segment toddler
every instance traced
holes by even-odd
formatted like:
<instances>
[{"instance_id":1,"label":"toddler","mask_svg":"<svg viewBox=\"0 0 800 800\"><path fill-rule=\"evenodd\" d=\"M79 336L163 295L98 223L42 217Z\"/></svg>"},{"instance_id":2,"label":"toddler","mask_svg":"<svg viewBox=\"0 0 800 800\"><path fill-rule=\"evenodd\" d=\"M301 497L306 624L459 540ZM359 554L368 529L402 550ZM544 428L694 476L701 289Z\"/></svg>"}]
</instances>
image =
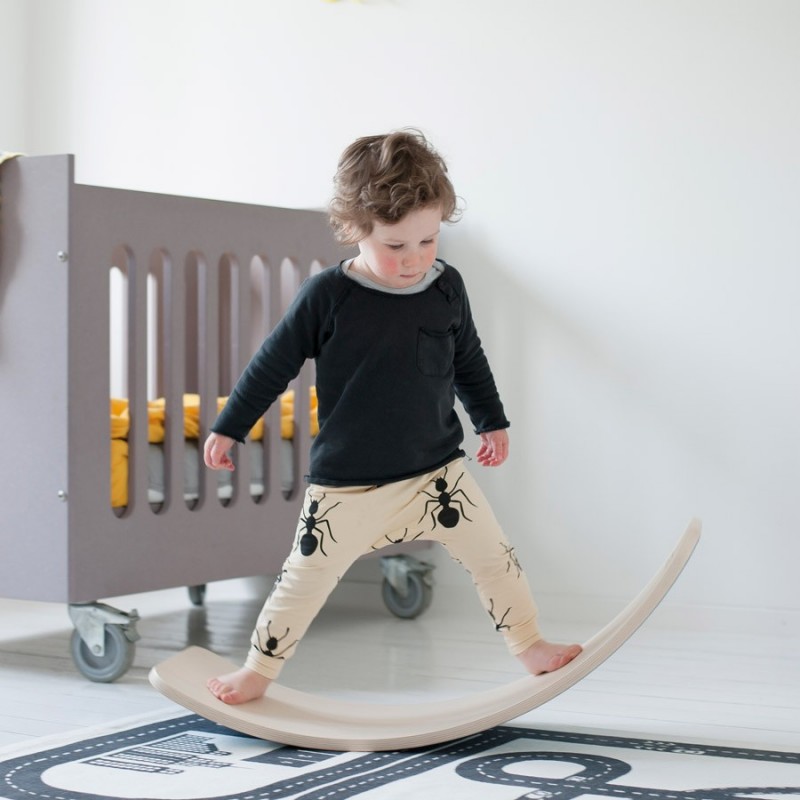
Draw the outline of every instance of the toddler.
<instances>
[{"instance_id":1,"label":"toddler","mask_svg":"<svg viewBox=\"0 0 800 800\"><path fill-rule=\"evenodd\" d=\"M454 406L457 395L481 440L475 460L482 466L497 467L507 459L509 424L475 326L462 277L454 267L437 258L440 224L458 218L457 201L444 161L420 132L406 130L358 139L345 150L339 162L330 209L331 224L340 243L357 246L359 254L306 280L286 313L251 360L218 417L204 446L204 461L212 469L234 469L229 452L282 393L307 359L315 359L319 431L312 444L307 488L293 547L258 619L244 667L210 680L207 688L224 703L239 704L260 697L276 677L338 581L358 556L399 539L436 540L471 574L485 608L510 649L532 675L559 669L581 652L580 646L549 643L539 633L536 607L518 559L464 462L463 430Z\"/></svg>"}]
</instances>

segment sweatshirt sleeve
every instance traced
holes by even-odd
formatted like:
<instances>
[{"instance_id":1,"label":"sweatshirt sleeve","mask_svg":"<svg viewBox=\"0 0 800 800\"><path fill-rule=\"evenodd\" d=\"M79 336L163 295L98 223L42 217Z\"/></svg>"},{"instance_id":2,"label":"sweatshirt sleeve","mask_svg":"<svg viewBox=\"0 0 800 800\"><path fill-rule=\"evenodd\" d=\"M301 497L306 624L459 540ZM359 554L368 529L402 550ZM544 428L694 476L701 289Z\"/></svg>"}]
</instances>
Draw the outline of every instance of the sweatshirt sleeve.
<instances>
[{"instance_id":1,"label":"sweatshirt sleeve","mask_svg":"<svg viewBox=\"0 0 800 800\"><path fill-rule=\"evenodd\" d=\"M459 292L461 304L461 322L455 333L454 381L456 394L467 412L477 434L510 427L510 423L506 417L489 363L484 351L474 322L466 289L462 282Z\"/></svg>"},{"instance_id":2,"label":"sweatshirt sleeve","mask_svg":"<svg viewBox=\"0 0 800 800\"><path fill-rule=\"evenodd\" d=\"M253 426L297 375L307 359L315 358L320 349L328 314L326 292L319 290L320 280L312 278L303 283L288 310L254 355L237 382L226 403L210 430L242 442Z\"/></svg>"}]
</instances>

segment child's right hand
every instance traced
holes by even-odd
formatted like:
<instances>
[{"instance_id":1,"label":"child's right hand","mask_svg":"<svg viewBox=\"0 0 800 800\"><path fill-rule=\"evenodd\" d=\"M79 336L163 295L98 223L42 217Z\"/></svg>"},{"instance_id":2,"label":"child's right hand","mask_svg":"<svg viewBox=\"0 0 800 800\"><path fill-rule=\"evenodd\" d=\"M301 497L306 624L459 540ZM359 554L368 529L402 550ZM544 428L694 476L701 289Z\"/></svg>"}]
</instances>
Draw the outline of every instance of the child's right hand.
<instances>
[{"instance_id":1,"label":"child's right hand","mask_svg":"<svg viewBox=\"0 0 800 800\"><path fill-rule=\"evenodd\" d=\"M229 455L229 451L235 442L232 438L212 432L208 437L204 446L204 462L207 467L215 470L219 470L223 469L233 471L235 466Z\"/></svg>"}]
</instances>

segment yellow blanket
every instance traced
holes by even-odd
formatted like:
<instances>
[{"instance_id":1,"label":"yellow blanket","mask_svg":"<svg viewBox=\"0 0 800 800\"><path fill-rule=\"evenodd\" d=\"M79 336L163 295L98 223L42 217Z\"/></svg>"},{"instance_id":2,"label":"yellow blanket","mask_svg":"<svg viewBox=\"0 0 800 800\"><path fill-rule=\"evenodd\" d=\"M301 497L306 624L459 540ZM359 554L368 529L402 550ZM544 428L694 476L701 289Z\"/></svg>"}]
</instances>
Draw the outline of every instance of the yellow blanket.
<instances>
[{"instance_id":1,"label":"yellow blanket","mask_svg":"<svg viewBox=\"0 0 800 800\"><path fill-rule=\"evenodd\" d=\"M127 505L128 495L128 444L127 439L130 426L129 406L127 398L110 398L111 472L111 503L114 508ZM166 402L164 397L148 402L148 443L163 443L165 436L165 414ZM200 397L196 394L185 394L183 398L184 439L198 439L199 429ZM289 390L280 396L281 434L282 439L291 439L294 434L294 390ZM318 430L316 389L312 386L309 391L310 406L309 419L311 436L316 436ZM249 438L254 441L263 440L264 421L260 418L250 432ZM217 414L222 409L227 399L221 396L217 401Z\"/></svg>"}]
</instances>

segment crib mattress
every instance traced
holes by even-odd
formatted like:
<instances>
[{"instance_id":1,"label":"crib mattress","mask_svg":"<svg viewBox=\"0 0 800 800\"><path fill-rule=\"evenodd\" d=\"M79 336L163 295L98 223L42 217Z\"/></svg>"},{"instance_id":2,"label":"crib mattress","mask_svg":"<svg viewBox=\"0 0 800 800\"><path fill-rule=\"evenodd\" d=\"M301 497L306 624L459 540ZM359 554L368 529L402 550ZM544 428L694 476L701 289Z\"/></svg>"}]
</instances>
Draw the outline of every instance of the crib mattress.
<instances>
[{"instance_id":1,"label":"crib mattress","mask_svg":"<svg viewBox=\"0 0 800 800\"><path fill-rule=\"evenodd\" d=\"M129 479L127 438L130 425L129 408L127 398L111 398L110 405L111 506L116 509L127 507ZM147 454L148 500L152 505L165 502L167 494L164 448L166 404L162 397L148 402L148 450ZM200 429L200 397L196 394L184 394L183 399L184 425L183 482L180 490L187 503L199 499L200 470L204 468L201 457L201 445L198 440ZM281 433L280 462L277 466L281 492L288 493L294 489L294 392L290 389L280 397ZM241 449L250 460L250 495L257 498L265 493L263 438L265 428L263 419L259 419L251 431L246 445ZM220 500L231 499L234 491L234 479L229 471L221 471L216 474L216 494ZM318 432L316 387L311 387L309 393L309 424L312 437ZM217 401L217 412L223 407L227 398L221 396Z\"/></svg>"}]
</instances>

